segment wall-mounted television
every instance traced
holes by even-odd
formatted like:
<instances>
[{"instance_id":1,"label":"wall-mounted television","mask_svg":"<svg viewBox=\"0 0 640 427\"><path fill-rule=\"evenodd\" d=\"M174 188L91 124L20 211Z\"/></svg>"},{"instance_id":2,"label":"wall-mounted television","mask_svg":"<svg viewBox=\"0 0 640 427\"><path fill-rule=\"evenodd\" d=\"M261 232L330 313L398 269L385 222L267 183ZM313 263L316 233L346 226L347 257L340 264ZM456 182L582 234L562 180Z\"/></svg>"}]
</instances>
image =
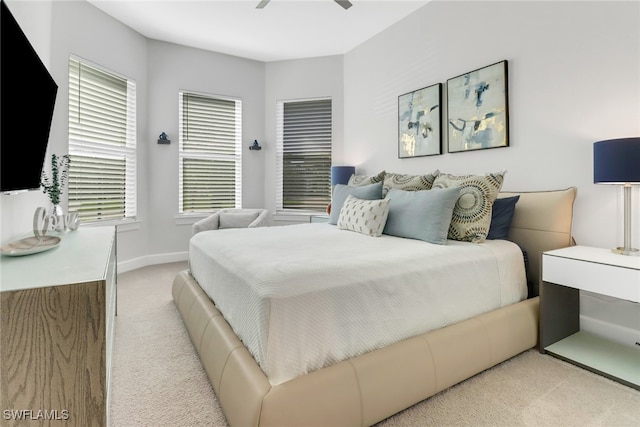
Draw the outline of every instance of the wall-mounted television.
<instances>
[{"instance_id":1,"label":"wall-mounted television","mask_svg":"<svg viewBox=\"0 0 640 427\"><path fill-rule=\"evenodd\" d=\"M46 153L58 86L40 59L10 11L4 0L1 1L0 51L2 68L0 74L0 192L7 193L38 189Z\"/></svg>"}]
</instances>

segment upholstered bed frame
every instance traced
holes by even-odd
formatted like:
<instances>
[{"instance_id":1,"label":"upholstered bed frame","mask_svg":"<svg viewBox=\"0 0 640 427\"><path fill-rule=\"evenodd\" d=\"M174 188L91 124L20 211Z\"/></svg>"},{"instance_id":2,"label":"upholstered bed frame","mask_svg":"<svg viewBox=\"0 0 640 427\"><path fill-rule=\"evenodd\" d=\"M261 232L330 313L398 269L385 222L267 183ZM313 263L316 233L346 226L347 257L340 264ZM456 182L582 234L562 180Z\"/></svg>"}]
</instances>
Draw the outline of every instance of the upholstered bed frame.
<instances>
[{"instance_id":1,"label":"upholstered bed frame","mask_svg":"<svg viewBox=\"0 0 640 427\"><path fill-rule=\"evenodd\" d=\"M236 336L224 318L188 271L182 271L175 278L172 291L173 297L230 426L366 426L374 424L416 403L535 346L538 339L538 296L526 300L371 352L333 365L278 385L272 386L249 352ZM541 252L572 245L571 227L576 189L572 187L566 190L516 193L501 193L499 197L520 195L515 212L509 238L519 244L528 254L528 277L537 292L540 275Z\"/></svg>"}]
</instances>

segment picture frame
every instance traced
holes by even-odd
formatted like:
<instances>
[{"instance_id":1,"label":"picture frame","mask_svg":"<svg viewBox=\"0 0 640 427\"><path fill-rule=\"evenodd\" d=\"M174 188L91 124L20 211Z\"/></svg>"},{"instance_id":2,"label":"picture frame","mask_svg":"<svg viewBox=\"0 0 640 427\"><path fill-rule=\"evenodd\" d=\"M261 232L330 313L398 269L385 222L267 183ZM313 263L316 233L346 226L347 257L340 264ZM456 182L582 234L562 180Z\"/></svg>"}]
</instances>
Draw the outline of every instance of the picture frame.
<instances>
[{"instance_id":1,"label":"picture frame","mask_svg":"<svg viewBox=\"0 0 640 427\"><path fill-rule=\"evenodd\" d=\"M442 154L441 114L442 94L442 83L438 83L398 96L398 158L409 158Z\"/></svg>"},{"instance_id":2,"label":"picture frame","mask_svg":"<svg viewBox=\"0 0 640 427\"><path fill-rule=\"evenodd\" d=\"M447 144L449 153L504 147L509 147L508 77L507 61L503 60L485 67L469 72L447 80Z\"/></svg>"}]
</instances>

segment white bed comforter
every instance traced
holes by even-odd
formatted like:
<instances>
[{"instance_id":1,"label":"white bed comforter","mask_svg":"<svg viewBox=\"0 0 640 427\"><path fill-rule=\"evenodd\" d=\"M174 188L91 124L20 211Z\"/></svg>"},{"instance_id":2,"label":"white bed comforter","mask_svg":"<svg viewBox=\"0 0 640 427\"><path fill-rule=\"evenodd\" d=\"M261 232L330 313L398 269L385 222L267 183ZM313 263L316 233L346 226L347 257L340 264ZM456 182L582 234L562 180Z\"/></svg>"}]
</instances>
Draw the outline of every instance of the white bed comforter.
<instances>
[{"instance_id":1,"label":"white bed comforter","mask_svg":"<svg viewBox=\"0 0 640 427\"><path fill-rule=\"evenodd\" d=\"M526 279L522 251L513 242L497 240L479 244L451 241L446 245L435 245L421 241L384 235L377 238L339 229L330 224L302 224L287 226L207 231L196 234L190 241L189 260L191 273L218 308L273 384L279 384L300 375L428 331L448 325L527 298Z\"/></svg>"}]
</instances>

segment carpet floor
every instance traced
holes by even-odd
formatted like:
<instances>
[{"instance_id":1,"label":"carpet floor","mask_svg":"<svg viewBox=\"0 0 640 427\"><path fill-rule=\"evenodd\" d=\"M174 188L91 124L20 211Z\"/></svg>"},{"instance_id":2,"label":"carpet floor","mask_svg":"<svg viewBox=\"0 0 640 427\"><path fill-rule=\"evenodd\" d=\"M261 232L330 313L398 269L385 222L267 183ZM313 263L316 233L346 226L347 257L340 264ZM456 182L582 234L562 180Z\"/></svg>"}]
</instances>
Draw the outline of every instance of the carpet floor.
<instances>
[{"instance_id":1,"label":"carpet floor","mask_svg":"<svg viewBox=\"0 0 640 427\"><path fill-rule=\"evenodd\" d=\"M112 362L110 426L115 427L154 426L200 426L223 427L228 426L206 374L202 367L171 296L171 286L176 273L187 268L186 261L146 267L118 275L118 293L114 351ZM595 426L620 427L640 425L640 392L532 349L409 408L379 423L377 427L423 426L547 426L576 427Z\"/></svg>"}]
</instances>

